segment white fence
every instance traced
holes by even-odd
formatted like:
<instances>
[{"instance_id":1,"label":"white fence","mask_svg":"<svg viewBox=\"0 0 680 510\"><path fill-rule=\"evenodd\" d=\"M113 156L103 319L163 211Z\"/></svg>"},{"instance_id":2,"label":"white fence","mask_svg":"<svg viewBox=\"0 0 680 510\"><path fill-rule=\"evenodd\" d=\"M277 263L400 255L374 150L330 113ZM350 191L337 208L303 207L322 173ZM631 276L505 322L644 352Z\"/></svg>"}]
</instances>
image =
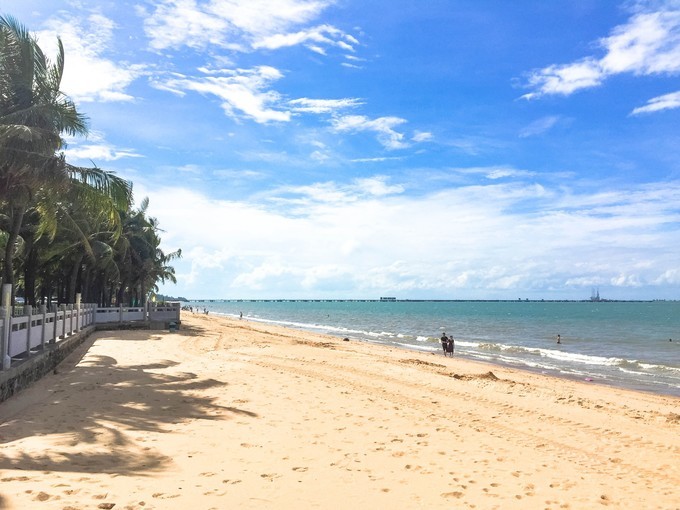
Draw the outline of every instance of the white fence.
<instances>
[{"instance_id":1,"label":"white fence","mask_svg":"<svg viewBox=\"0 0 680 510\"><path fill-rule=\"evenodd\" d=\"M0 308L0 366L3 371L9 369L13 358L25 358L45 349L46 345L58 343L91 325L136 322L144 323L157 322L180 322L180 303L160 305L149 303L144 307L127 307L103 308L93 304L80 304L79 299L75 305L62 305L56 309L48 311L45 305L35 310L30 306L23 307L23 315L13 317L9 308Z\"/></svg>"}]
</instances>

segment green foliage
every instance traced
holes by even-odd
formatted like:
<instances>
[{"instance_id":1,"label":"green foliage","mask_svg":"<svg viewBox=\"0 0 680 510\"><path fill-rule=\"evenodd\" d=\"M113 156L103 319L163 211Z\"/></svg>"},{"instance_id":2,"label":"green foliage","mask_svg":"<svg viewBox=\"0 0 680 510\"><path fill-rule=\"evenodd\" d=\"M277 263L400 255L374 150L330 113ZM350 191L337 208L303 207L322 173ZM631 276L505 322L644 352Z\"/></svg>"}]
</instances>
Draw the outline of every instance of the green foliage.
<instances>
[{"instance_id":1,"label":"green foliage","mask_svg":"<svg viewBox=\"0 0 680 510\"><path fill-rule=\"evenodd\" d=\"M128 301L142 303L158 281L175 281L174 270L167 262L181 255L180 251L166 255L161 249L157 221L146 216L148 199L144 199L139 210L132 210L132 184L110 172L94 166L90 168L74 166L65 161L62 136L87 134L87 120L77 110L76 105L60 91L64 65L64 49L59 39L55 62L48 60L27 29L11 17L0 17L0 248L4 255L0 263L4 282L23 291L29 304L35 304L38 298L73 303L75 292L83 292L85 300L104 303Z\"/></svg>"}]
</instances>

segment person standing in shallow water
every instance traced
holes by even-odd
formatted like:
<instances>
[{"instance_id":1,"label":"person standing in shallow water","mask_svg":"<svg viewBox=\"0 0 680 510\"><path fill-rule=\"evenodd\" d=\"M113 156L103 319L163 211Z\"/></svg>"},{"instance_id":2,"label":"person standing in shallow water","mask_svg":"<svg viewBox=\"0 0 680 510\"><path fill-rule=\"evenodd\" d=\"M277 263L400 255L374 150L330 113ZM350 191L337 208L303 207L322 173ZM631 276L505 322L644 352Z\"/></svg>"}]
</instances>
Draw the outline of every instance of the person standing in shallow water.
<instances>
[{"instance_id":1,"label":"person standing in shallow water","mask_svg":"<svg viewBox=\"0 0 680 510\"><path fill-rule=\"evenodd\" d=\"M447 355L448 337L447 338L445 331L442 335L441 339L441 343L444 355L446 356Z\"/></svg>"},{"instance_id":2,"label":"person standing in shallow water","mask_svg":"<svg viewBox=\"0 0 680 510\"><path fill-rule=\"evenodd\" d=\"M446 348L446 353L450 354L451 356L452 357L453 357L454 351L454 339L451 335L448 339L448 340Z\"/></svg>"},{"instance_id":3,"label":"person standing in shallow water","mask_svg":"<svg viewBox=\"0 0 680 510\"><path fill-rule=\"evenodd\" d=\"M557 334L557 342L555 343L560 344L561 344L561 338L560 334Z\"/></svg>"}]
</instances>

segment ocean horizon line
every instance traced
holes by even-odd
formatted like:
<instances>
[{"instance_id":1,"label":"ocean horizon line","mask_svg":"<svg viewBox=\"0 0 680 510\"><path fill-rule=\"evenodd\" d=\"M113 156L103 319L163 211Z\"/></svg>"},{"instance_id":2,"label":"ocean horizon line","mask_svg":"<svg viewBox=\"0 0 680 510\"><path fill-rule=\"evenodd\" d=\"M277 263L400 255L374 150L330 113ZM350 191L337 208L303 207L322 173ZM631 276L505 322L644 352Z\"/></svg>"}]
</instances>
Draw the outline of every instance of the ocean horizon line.
<instances>
[{"instance_id":1,"label":"ocean horizon line","mask_svg":"<svg viewBox=\"0 0 680 510\"><path fill-rule=\"evenodd\" d=\"M371 298L367 299L357 298L259 298L252 299L244 298L224 298L202 299L191 299L185 298L187 302L381 302L385 303L402 302L471 302L526 303L567 303L571 302L576 303L627 303L678 302L680 299L607 299L603 298L598 300L588 299L532 299L528 298L508 299L399 299Z\"/></svg>"}]
</instances>

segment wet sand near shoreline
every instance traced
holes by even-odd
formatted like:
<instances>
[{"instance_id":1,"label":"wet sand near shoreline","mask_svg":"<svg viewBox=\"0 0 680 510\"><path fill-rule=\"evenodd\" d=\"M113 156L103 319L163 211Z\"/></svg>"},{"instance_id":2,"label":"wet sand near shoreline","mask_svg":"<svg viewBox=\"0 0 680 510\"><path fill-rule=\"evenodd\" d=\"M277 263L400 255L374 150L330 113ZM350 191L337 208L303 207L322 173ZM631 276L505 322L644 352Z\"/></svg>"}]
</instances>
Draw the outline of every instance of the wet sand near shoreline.
<instances>
[{"instance_id":1,"label":"wet sand near shoreline","mask_svg":"<svg viewBox=\"0 0 680 510\"><path fill-rule=\"evenodd\" d=\"M0 405L0 509L70 509L384 508L573 509L598 507L680 509L680 399L566 380L442 356L356 342L242 320L184 313L179 332L125 331L95 333L52 374Z\"/></svg>"}]
</instances>

